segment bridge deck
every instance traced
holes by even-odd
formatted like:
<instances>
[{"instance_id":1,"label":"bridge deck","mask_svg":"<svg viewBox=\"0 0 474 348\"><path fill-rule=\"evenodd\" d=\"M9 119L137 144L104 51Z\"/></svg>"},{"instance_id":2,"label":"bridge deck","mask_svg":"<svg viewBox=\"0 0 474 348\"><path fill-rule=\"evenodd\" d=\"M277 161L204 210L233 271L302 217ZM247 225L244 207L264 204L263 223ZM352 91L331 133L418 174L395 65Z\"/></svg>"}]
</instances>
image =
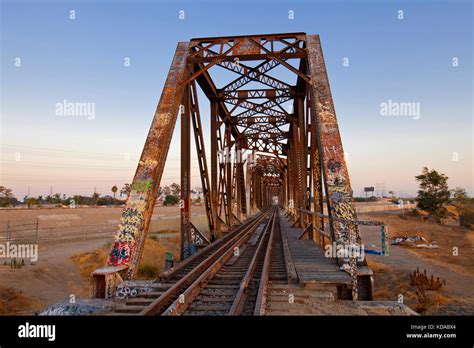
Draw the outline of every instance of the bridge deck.
<instances>
[{"instance_id":1,"label":"bridge deck","mask_svg":"<svg viewBox=\"0 0 474 348\"><path fill-rule=\"evenodd\" d=\"M299 282L302 286L313 284L330 285L350 285L351 281L349 274L340 270L335 259L325 257L324 252L317 244L310 240L298 240L298 236L302 233L302 228L291 228L292 223L282 214L280 214L280 220L282 231L286 235L291 255L297 274Z\"/></svg>"}]
</instances>

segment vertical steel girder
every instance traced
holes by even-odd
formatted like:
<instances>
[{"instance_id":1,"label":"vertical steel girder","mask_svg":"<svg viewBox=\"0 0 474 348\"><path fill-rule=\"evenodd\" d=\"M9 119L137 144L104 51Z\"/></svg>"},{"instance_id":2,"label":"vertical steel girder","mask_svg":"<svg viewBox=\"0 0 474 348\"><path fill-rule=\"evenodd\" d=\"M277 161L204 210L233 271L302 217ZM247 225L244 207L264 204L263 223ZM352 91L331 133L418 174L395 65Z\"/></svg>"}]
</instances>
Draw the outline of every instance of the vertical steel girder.
<instances>
[{"instance_id":1,"label":"vertical steel girder","mask_svg":"<svg viewBox=\"0 0 474 348\"><path fill-rule=\"evenodd\" d=\"M351 221L357 221L356 210L352 204L352 192L340 134L326 69L319 36L315 35L307 35L308 61L310 74L315 77L312 86L312 107L317 116L317 120L319 140L319 150L321 154L324 179L328 205L328 216ZM331 232L335 240L347 245L360 246L361 240L357 224L330 221ZM349 261L349 267L352 283L352 299L357 301L358 297L357 262L355 257L351 257Z\"/></svg>"},{"instance_id":2,"label":"vertical steel girder","mask_svg":"<svg viewBox=\"0 0 474 348\"><path fill-rule=\"evenodd\" d=\"M218 133L217 129L218 119L218 105L215 100L211 100L210 105L211 112L210 127L210 133L211 145L210 149L211 155L211 195L210 193L211 200L211 204L213 209L215 228L214 234L212 235L211 239L217 239L219 236L220 227L218 215L218 211L217 206L219 201L218 188L218 141L217 137Z\"/></svg>"},{"instance_id":3,"label":"vertical steel girder","mask_svg":"<svg viewBox=\"0 0 474 348\"><path fill-rule=\"evenodd\" d=\"M191 114L196 148L200 173L202 189L204 199L210 234L211 236L215 236L216 232L216 225L215 208L211 195L208 171L207 160L201 120L199 108L197 89L195 81L191 81Z\"/></svg>"},{"instance_id":4,"label":"vertical steel girder","mask_svg":"<svg viewBox=\"0 0 474 348\"><path fill-rule=\"evenodd\" d=\"M127 266L126 278L132 278L136 272L147 233L159 187L179 109L183 97L184 87L181 83L187 76L186 60L189 53L189 42L179 43L169 71L157 109L135 174L131 186L131 191L125 205L112 248L107 263L111 266Z\"/></svg>"},{"instance_id":5,"label":"vertical steel girder","mask_svg":"<svg viewBox=\"0 0 474 348\"><path fill-rule=\"evenodd\" d=\"M351 203L352 199L352 192L340 134L323 56L320 41L318 35L307 35L308 62L310 74L315 77L311 88L312 96L311 101L312 107L317 117L317 125L323 164L323 172L325 180L326 190L330 211L334 217L355 221L357 218L355 210ZM358 241L360 240L357 225L352 225L341 223L335 223L333 227L334 229L335 238L345 243L349 243L351 235L354 235Z\"/></svg>"},{"instance_id":6,"label":"vertical steel girder","mask_svg":"<svg viewBox=\"0 0 474 348\"><path fill-rule=\"evenodd\" d=\"M231 150L232 146L231 135L231 128L226 125L225 132L225 139L224 144L225 144L224 148L226 153L225 168L225 181L226 179L225 192L227 209L226 214L226 222L228 226L233 226L232 215L232 171Z\"/></svg>"},{"instance_id":7,"label":"vertical steel girder","mask_svg":"<svg viewBox=\"0 0 474 348\"><path fill-rule=\"evenodd\" d=\"M191 176L191 144L190 140L191 136L190 127L190 118L192 110L192 98L189 83L185 85L184 97L183 100L184 110L181 114L181 198L180 205L181 235L181 259L184 259L193 254L195 245L191 235L190 221L189 221L191 214L190 210L191 204L190 194Z\"/></svg>"},{"instance_id":8,"label":"vertical steel girder","mask_svg":"<svg viewBox=\"0 0 474 348\"><path fill-rule=\"evenodd\" d=\"M310 167L312 179L313 213L314 211L312 218L313 230L316 231L320 229L324 231L324 220L318 217L317 213L323 213L322 177L321 170L322 172L320 157L317 135L318 131L317 126L317 116L310 106L311 104L311 92L308 90L308 111L310 122L311 147L310 148ZM322 241L319 233L313 233L313 239L320 245Z\"/></svg>"}]
</instances>

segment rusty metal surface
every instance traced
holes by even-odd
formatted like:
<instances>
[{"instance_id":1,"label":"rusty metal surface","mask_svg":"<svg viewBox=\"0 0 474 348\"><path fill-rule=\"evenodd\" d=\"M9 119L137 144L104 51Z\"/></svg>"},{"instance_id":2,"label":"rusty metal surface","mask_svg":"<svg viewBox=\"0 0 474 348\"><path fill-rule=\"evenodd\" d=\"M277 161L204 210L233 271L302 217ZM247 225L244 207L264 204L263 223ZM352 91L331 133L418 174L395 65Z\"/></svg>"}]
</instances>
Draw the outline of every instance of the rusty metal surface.
<instances>
[{"instance_id":1,"label":"rusty metal surface","mask_svg":"<svg viewBox=\"0 0 474 348\"><path fill-rule=\"evenodd\" d=\"M317 124L323 170L330 215L332 217L348 220L357 220L356 212L352 202L352 190L351 186L335 111L319 36L315 35L309 35L307 40L309 72L315 77L312 86L312 106L317 116ZM361 241L358 226L339 222L331 221L330 225L335 240L346 245L360 245ZM352 282L352 296L353 300L358 300L357 269L356 257L351 257L348 264Z\"/></svg>"},{"instance_id":2,"label":"rusty metal surface","mask_svg":"<svg viewBox=\"0 0 474 348\"><path fill-rule=\"evenodd\" d=\"M309 60L308 58L309 68L312 76L319 77L313 81L312 90L313 99L312 104L316 112L318 132L320 139L322 154L322 158L324 162L324 171L327 184L327 194L330 201L331 211L335 217L350 220L357 220L356 212L352 204L352 190L345 160L343 148L334 106L321 47L320 41L318 35L309 35L307 41ZM349 244L351 234L354 233L359 241L361 239L357 230L347 230L345 225L335 224L334 231L337 239Z\"/></svg>"},{"instance_id":3,"label":"rusty metal surface","mask_svg":"<svg viewBox=\"0 0 474 348\"><path fill-rule=\"evenodd\" d=\"M187 70L186 61L189 51L189 43L185 42L178 44L158 106L133 180L131 186L131 191L127 200L107 264L114 266L124 265L128 267L127 278L132 278L136 271L140 258L144 241L147 233L157 194L177 117L179 107L185 88L180 84L185 78Z\"/></svg>"}]
</instances>

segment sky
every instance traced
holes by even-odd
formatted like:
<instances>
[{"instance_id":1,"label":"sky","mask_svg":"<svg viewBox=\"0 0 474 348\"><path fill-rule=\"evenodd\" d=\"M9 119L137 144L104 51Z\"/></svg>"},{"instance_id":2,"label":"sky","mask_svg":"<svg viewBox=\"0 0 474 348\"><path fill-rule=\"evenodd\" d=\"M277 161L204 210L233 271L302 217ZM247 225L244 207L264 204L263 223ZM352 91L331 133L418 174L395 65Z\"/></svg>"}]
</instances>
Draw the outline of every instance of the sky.
<instances>
[{"instance_id":1,"label":"sky","mask_svg":"<svg viewBox=\"0 0 474 348\"><path fill-rule=\"evenodd\" d=\"M1 0L1 61L0 184L12 188L17 198L57 193L90 195L95 191L108 195L113 185L121 186L131 181L156 108L177 43L197 37L292 32L303 32L320 35L353 190L359 197L366 186L379 186L403 196L413 196L418 187L414 177L426 166L447 174L451 188L462 187L474 195L473 170L473 75L472 58L473 50L472 1L125 1L41 1ZM162 181L163 185L179 181L179 131L175 131ZM65 101L89 103L91 113L80 116L61 115L58 110ZM407 115L383 114L382 105L413 102L413 113ZM204 132L209 133L209 105L201 93L200 101ZM200 186L197 163L194 159L192 185Z\"/></svg>"}]
</instances>

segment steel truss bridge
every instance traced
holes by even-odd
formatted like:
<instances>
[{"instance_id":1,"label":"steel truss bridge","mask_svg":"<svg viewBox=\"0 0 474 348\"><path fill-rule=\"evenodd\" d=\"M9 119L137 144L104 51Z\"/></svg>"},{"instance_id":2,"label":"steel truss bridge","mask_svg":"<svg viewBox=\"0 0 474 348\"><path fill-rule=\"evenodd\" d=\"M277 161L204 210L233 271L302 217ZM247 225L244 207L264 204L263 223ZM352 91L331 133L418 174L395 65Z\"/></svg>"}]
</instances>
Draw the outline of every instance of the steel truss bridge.
<instances>
[{"instance_id":1,"label":"steel truss bridge","mask_svg":"<svg viewBox=\"0 0 474 348\"><path fill-rule=\"evenodd\" d=\"M372 275L365 262L353 256L329 259L322 257L324 244L332 243L357 249L361 244L358 221L352 202L352 191L319 36L302 33L276 34L199 38L178 44L136 171L106 267L93 272L94 292L97 297L111 298L122 282L134 279L144 246L176 122L180 117L181 137L181 263L163 274L152 288L127 301L118 314L180 314L184 313L219 314L265 314L272 285L280 290L289 284L316 284L333 286L335 297L341 299L372 299ZM194 139L209 230L209 234L197 229L191 218L191 138ZM202 92L207 97L211 113L204 116L210 125L210 135L204 134L199 96ZM218 86L214 75L226 80Z\"/></svg>"}]
</instances>

